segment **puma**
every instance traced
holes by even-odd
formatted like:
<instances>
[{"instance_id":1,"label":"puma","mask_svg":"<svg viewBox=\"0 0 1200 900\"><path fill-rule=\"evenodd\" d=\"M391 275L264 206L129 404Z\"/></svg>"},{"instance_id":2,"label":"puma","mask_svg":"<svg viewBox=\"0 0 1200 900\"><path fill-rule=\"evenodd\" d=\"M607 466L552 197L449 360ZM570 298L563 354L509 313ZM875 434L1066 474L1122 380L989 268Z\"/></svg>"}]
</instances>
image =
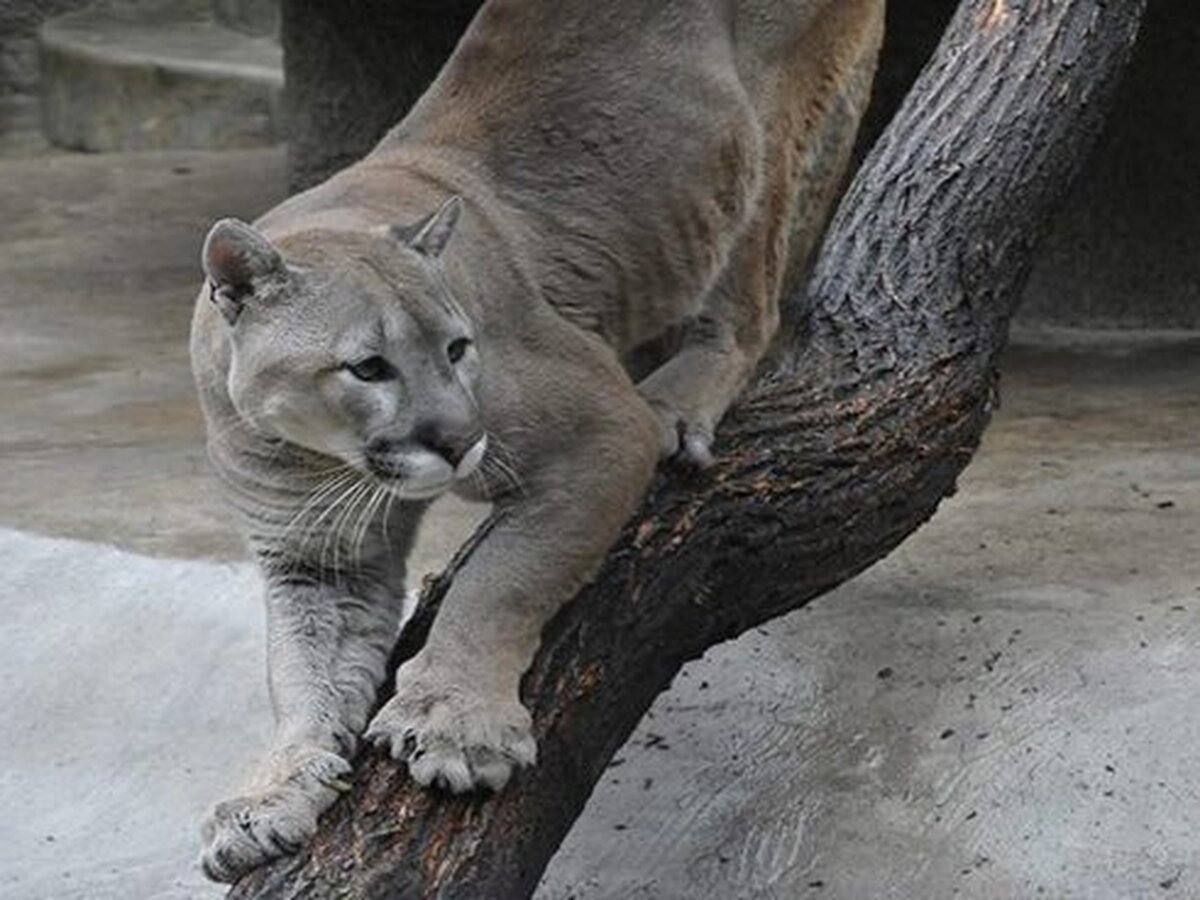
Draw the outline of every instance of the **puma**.
<instances>
[{"instance_id":1,"label":"puma","mask_svg":"<svg viewBox=\"0 0 1200 900\"><path fill-rule=\"evenodd\" d=\"M205 282L196 305L190 348L213 459L267 584L269 682L276 721L274 749L244 796L217 805L205 825L204 869L226 882L303 844L340 790L362 737L390 751L418 782L457 791L502 788L515 769L534 764L537 747L518 687L549 617L587 582L640 502L661 457L706 466L715 427L773 340L782 286L802 268L838 187L868 94L882 32L884 0L492 0L483 6L431 88L365 159L247 224L226 218L213 226L201 251ZM454 580L425 647L396 676L394 697L371 718L405 604L405 561L418 521L431 499L449 490L494 504L497 519Z\"/></svg>"}]
</instances>

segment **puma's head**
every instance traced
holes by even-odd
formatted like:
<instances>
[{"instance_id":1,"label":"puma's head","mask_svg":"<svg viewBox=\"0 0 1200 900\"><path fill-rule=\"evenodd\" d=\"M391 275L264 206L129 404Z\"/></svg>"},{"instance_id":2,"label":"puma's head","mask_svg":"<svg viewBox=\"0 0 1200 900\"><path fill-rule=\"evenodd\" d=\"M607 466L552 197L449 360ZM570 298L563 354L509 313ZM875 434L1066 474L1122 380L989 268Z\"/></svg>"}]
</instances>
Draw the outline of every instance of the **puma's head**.
<instances>
[{"instance_id":1,"label":"puma's head","mask_svg":"<svg viewBox=\"0 0 1200 900\"><path fill-rule=\"evenodd\" d=\"M480 366L472 325L449 291L439 259L454 230L462 203L455 197L416 225L383 229L377 234L313 231L290 235L274 244L251 226L230 218L214 224L205 241L202 260L210 297L230 329L229 396L240 417L259 431L341 460L389 485L400 496L414 499L435 496L476 470L487 444L474 395Z\"/></svg>"}]
</instances>

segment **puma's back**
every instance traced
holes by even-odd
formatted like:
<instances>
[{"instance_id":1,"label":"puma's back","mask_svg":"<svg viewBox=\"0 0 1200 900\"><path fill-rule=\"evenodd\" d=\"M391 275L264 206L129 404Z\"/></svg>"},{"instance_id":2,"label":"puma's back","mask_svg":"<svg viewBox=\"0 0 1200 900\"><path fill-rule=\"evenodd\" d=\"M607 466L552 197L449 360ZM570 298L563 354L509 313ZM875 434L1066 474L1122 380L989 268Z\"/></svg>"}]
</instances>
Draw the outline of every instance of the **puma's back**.
<instances>
[{"instance_id":1,"label":"puma's back","mask_svg":"<svg viewBox=\"0 0 1200 900\"><path fill-rule=\"evenodd\" d=\"M467 147L482 160L504 203L511 204L535 231L535 260L548 300L574 321L601 333L624 351L697 310L697 301L716 280L755 206L765 194L812 194L803 174L772 168L770 158L803 148L812 179L836 183L847 154L845 135L853 133L866 102L882 31L884 0L614 0L600 14L593 0L494 0L484 6L439 77L409 115L377 148L376 158L420 148ZM840 119L834 141L814 131L830 114ZM824 208L809 218L822 222Z\"/></svg>"}]
</instances>

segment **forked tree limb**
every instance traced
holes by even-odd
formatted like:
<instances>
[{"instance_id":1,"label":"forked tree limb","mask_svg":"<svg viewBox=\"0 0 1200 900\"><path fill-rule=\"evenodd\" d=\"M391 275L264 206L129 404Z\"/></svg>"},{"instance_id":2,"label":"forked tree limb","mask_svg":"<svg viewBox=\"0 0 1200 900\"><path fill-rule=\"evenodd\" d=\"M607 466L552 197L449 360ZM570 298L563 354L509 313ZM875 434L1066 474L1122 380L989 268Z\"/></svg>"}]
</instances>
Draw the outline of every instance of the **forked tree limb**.
<instances>
[{"instance_id":1,"label":"forked tree limb","mask_svg":"<svg viewBox=\"0 0 1200 900\"><path fill-rule=\"evenodd\" d=\"M775 365L742 398L719 429L716 465L699 477L663 473L596 580L552 621L524 687L539 743L540 762L492 798L455 798L418 788L393 761L371 751L360 757L353 790L329 812L309 849L246 877L231 893L238 898L451 898L509 900L528 896L611 758L685 661L761 622L803 605L880 559L931 516L973 454L994 404L996 360L1032 260L1033 249L1096 136L1136 34L1144 0L963 0L939 47L899 112L858 173L833 220L807 289L789 303L784 347ZM434 584L402 651L411 654L432 616L446 579Z\"/></svg>"}]
</instances>

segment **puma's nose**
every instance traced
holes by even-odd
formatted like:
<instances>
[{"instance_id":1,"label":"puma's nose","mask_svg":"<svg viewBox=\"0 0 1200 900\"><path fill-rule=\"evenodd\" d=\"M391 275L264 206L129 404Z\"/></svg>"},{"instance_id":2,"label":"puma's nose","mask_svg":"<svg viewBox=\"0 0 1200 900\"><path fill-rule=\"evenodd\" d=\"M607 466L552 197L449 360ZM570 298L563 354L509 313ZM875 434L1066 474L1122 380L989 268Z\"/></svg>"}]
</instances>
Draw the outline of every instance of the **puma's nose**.
<instances>
[{"instance_id":1,"label":"puma's nose","mask_svg":"<svg viewBox=\"0 0 1200 900\"><path fill-rule=\"evenodd\" d=\"M443 457L452 467L456 468L470 449L477 443L482 435L481 431L468 429L447 429L434 423L424 423L414 430L413 437L416 442Z\"/></svg>"}]
</instances>

